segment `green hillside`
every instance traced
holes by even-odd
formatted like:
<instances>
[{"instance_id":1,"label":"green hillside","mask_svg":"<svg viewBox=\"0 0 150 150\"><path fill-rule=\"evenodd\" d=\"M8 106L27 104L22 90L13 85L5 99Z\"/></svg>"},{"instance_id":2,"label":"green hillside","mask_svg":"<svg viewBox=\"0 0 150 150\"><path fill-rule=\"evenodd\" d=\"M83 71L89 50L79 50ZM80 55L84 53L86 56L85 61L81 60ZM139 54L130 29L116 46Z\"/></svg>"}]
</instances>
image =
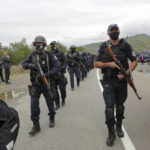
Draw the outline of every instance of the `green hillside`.
<instances>
[{"instance_id":1,"label":"green hillside","mask_svg":"<svg viewBox=\"0 0 150 150\"><path fill-rule=\"evenodd\" d=\"M136 35L128 37L128 42L131 44L135 51L137 53L144 50L150 50L150 35L143 34L139 34L137 35ZM96 43L89 44L84 46L86 49L92 53L97 53L97 50L100 44L100 42ZM101 42L103 42L102 40Z\"/></svg>"},{"instance_id":2,"label":"green hillside","mask_svg":"<svg viewBox=\"0 0 150 150\"><path fill-rule=\"evenodd\" d=\"M134 49L136 53L140 52L144 50L150 50L150 36L145 34L141 34L137 35L129 37L128 41L132 46Z\"/></svg>"},{"instance_id":3,"label":"green hillside","mask_svg":"<svg viewBox=\"0 0 150 150\"><path fill-rule=\"evenodd\" d=\"M95 53L93 54L97 53L97 50L100 44L100 42L96 43L88 44L84 46L82 46L90 52L91 53Z\"/></svg>"}]
</instances>

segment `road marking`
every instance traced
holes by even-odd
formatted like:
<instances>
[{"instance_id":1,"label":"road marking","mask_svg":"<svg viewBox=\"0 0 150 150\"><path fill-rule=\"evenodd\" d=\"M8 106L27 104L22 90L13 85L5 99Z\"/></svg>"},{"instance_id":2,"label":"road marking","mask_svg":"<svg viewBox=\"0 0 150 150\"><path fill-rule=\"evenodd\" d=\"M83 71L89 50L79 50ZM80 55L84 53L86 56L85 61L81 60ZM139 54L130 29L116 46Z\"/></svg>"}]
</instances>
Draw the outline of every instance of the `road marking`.
<instances>
[{"instance_id":1,"label":"road marking","mask_svg":"<svg viewBox=\"0 0 150 150\"><path fill-rule=\"evenodd\" d=\"M136 150L136 149L131 140L124 127L123 125L122 128L122 129L124 133L124 137L122 138L120 138L122 142L125 149L126 150ZM97 69L97 78L100 89L103 94L103 88L100 82L100 78L101 80L99 73L99 69Z\"/></svg>"}]
</instances>

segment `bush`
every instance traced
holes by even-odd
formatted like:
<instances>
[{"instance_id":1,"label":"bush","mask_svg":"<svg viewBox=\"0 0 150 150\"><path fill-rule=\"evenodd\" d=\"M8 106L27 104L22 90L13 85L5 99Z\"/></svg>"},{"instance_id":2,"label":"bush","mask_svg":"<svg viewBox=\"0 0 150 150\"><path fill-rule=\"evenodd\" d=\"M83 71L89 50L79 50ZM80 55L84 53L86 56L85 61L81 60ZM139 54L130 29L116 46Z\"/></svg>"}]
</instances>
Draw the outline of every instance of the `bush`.
<instances>
[{"instance_id":1,"label":"bush","mask_svg":"<svg viewBox=\"0 0 150 150\"><path fill-rule=\"evenodd\" d=\"M16 66L12 66L11 69L11 74L17 74L29 72L28 70L23 69L22 65L18 65Z\"/></svg>"}]
</instances>

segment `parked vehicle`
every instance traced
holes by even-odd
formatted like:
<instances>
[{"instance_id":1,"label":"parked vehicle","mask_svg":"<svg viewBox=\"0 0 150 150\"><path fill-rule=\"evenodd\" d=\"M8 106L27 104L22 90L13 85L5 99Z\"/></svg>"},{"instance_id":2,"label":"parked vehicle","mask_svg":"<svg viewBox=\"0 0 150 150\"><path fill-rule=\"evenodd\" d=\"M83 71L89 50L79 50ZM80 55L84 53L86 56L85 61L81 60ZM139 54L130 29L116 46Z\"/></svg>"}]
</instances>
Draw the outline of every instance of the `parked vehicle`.
<instances>
[{"instance_id":1,"label":"parked vehicle","mask_svg":"<svg viewBox=\"0 0 150 150\"><path fill-rule=\"evenodd\" d=\"M145 62L149 62L150 60L150 56L147 54L143 54L143 61ZM141 60L142 54L138 56L137 57L138 62L141 62L142 58Z\"/></svg>"}]
</instances>

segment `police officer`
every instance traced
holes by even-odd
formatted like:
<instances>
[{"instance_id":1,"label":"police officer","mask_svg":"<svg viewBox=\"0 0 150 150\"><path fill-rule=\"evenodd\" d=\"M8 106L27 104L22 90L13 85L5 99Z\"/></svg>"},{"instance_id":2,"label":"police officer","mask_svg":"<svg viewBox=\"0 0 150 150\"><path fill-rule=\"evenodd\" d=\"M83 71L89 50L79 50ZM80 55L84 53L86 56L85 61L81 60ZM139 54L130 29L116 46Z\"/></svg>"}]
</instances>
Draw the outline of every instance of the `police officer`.
<instances>
[{"instance_id":1,"label":"police officer","mask_svg":"<svg viewBox=\"0 0 150 150\"><path fill-rule=\"evenodd\" d=\"M56 75L55 76L55 82L56 98L55 97L56 108L54 109L58 110L60 106L60 98L59 94L58 89L59 88L61 95L62 103L61 101L62 106L65 106L66 90L66 86L68 82L67 83L67 78L65 76L67 64L67 59L63 52L62 52L58 49L58 45L56 41L52 41L50 44L52 53L55 55L60 63L61 69L60 67L60 72Z\"/></svg>"},{"instance_id":2,"label":"police officer","mask_svg":"<svg viewBox=\"0 0 150 150\"><path fill-rule=\"evenodd\" d=\"M39 117L40 115L39 99L41 95L42 94L43 94L47 105L49 110L50 122L49 127L54 127L55 125L55 113L53 101L52 97L50 95L48 90L45 86L43 82L33 59L37 61L35 62L39 62L40 65L50 84L50 86L52 82L51 77L55 76L59 71L60 67L60 65L57 59L55 59L54 55L49 52L45 50L45 48L47 45L46 39L42 36L36 36L33 45L35 47L35 51L23 62L23 68L26 69L30 69L30 76L31 86L27 86L29 87L29 93L31 97L31 119L33 122L33 127L29 133L30 135L34 135L38 132L40 131Z\"/></svg>"},{"instance_id":3,"label":"police officer","mask_svg":"<svg viewBox=\"0 0 150 150\"><path fill-rule=\"evenodd\" d=\"M124 136L124 134L122 130L122 120L124 117L124 109L125 111L124 102L126 101L127 97L127 83L122 74L120 73L119 68L113 60L109 54L106 49L106 48L109 43L114 54L121 63L125 69L128 74L129 70L128 58L131 62L130 68L133 71L137 65L137 62L136 57L131 46L127 41L123 39L119 39L120 30L117 24L110 24L108 28L107 33L110 38L111 39L106 42L102 43L100 47L100 51L97 56L94 63L94 66L102 69L103 79L103 86L104 88L103 95L106 106L105 113L106 118L106 122L105 122L108 128L108 137L106 143L108 146L112 146L116 137L114 128L115 122L116 124L116 132L119 138ZM115 121L114 110L116 106L116 119Z\"/></svg>"},{"instance_id":4,"label":"police officer","mask_svg":"<svg viewBox=\"0 0 150 150\"><path fill-rule=\"evenodd\" d=\"M5 71L5 80L6 84L10 84L9 80L8 82L10 75L10 58L7 54L7 52L4 52L2 59L3 67Z\"/></svg>"},{"instance_id":5,"label":"police officer","mask_svg":"<svg viewBox=\"0 0 150 150\"><path fill-rule=\"evenodd\" d=\"M85 52L79 52L81 60L80 69L81 67L81 77L83 82L84 80L85 79L87 75L86 68L86 64L87 58L86 60Z\"/></svg>"},{"instance_id":6,"label":"police officer","mask_svg":"<svg viewBox=\"0 0 150 150\"><path fill-rule=\"evenodd\" d=\"M70 78L71 86L71 90L74 90L74 73L76 76L77 82L77 86L79 86L80 82L80 57L78 52L76 52L76 46L72 45L70 48L71 50L67 55L67 61L69 69Z\"/></svg>"}]
</instances>

